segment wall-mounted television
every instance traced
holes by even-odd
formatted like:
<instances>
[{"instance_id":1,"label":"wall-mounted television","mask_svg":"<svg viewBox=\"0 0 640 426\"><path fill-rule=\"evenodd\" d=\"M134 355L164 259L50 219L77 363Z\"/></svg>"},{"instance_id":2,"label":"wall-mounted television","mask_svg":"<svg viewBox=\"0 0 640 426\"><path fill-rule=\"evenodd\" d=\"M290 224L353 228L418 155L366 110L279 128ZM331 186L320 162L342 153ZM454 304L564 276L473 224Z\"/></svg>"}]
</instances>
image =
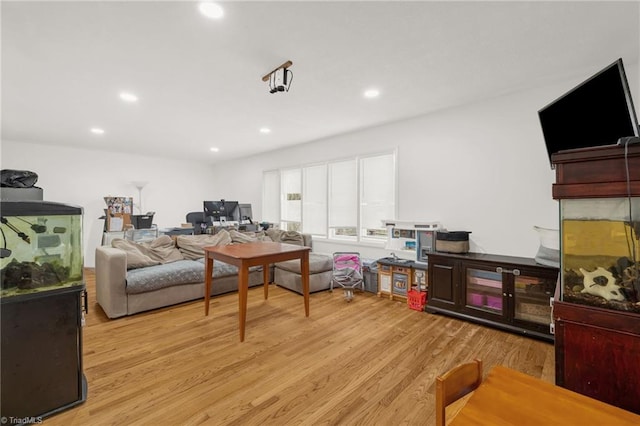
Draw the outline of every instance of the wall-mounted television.
<instances>
[{"instance_id":1,"label":"wall-mounted television","mask_svg":"<svg viewBox=\"0 0 640 426\"><path fill-rule=\"evenodd\" d=\"M550 162L552 154L567 150L614 145L622 138L639 136L638 122L621 58L589 78L571 90L538 111L539 117Z\"/></svg>"}]
</instances>

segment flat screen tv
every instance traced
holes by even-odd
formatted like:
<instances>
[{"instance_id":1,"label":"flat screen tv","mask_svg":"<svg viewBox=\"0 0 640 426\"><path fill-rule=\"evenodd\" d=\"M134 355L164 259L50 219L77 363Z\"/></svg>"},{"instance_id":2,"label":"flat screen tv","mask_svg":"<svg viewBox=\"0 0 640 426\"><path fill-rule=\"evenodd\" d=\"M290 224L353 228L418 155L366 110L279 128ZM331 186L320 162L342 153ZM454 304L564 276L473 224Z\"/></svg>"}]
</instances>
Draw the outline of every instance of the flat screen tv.
<instances>
[{"instance_id":1,"label":"flat screen tv","mask_svg":"<svg viewBox=\"0 0 640 426\"><path fill-rule=\"evenodd\" d=\"M252 214L252 205L247 203L243 204L239 204L239 211L240 221L243 222L249 221L247 222L253 223L252 220L253 215Z\"/></svg>"},{"instance_id":2,"label":"flat screen tv","mask_svg":"<svg viewBox=\"0 0 640 426\"><path fill-rule=\"evenodd\" d=\"M550 162L552 155L561 151L617 144L621 138L639 136L638 123L623 65L622 58L611 64L538 111L539 117Z\"/></svg>"},{"instance_id":3,"label":"flat screen tv","mask_svg":"<svg viewBox=\"0 0 640 426\"><path fill-rule=\"evenodd\" d=\"M231 201L222 200L218 201L204 201L203 203L205 219L211 217L214 222L224 222L239 221L239 203L236 201Z\"/></svg>"}]
</instances>

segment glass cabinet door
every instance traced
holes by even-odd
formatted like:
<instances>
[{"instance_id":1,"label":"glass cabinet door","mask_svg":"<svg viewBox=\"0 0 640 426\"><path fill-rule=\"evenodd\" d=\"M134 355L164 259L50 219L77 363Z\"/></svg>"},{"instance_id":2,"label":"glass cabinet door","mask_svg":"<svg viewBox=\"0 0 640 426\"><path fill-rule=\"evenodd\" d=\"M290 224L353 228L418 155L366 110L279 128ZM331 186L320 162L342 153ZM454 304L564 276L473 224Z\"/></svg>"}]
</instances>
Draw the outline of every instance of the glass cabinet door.
<instances>
[{"instance_id":1,"label":"glass cabinet door","mask_svg":"<svg viewBox=\"0 0 640 426\"><path fill-rule=\"evenodd\" d=\"M481 310L490 313L501 315L503 314L503 281L501 273L480 269L466 268L466 289L465 294L466 306L472 308Z\"/></svg>"},{"instance_id":2,"label":"glass cabinet door","mask_svg":"<svg viewBox=\"0 0 640 426\"><path fill-rule=\"evenodd\" d=\"M556 278L550 278L536 277L524 275L515 275L514 280L514 319L521 320L546 325L551 323L551 309L549 300L553 295L556 283Z\"/></svg>"}]
</instances>

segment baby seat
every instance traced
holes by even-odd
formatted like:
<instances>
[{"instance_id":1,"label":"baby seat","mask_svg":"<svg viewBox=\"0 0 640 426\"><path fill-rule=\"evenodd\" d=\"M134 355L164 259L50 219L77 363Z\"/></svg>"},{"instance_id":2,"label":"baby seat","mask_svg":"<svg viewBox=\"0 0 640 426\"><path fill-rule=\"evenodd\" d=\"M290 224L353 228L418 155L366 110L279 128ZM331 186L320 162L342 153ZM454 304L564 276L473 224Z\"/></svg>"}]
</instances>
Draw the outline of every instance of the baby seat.
<instances>
[{"instance_id":1,"label":"baby seat","mask_svg":"<svg viewBox=\"0 0 640 426\"><path fill-rule=\"evenodd\" d=\"M362 265L359 253L355 252L335 252L333 255L333 270L330 291L333 291L334 284L343 288L345 299L349 302L352 300L354 295L353 290L359 286L364 292L364 281L362 271Z\"/></svg>"}]
</instances>

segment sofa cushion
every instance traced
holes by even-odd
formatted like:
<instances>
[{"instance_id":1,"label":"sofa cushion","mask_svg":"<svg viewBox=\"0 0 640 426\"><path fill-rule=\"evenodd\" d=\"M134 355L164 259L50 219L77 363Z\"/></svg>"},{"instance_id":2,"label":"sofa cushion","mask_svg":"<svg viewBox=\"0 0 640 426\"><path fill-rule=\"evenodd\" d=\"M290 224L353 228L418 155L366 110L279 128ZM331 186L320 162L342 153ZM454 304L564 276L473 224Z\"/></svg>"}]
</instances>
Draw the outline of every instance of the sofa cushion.
<instances>
[{"instance_id":1,"label":"sofa cushion","mask_svg":"<svg viewBox=\"0 0 640 426\"><path fill-rule=\"evenodd\" d=\"M129 294L135 294L142 293L182 284L195 283L204 282L204 268L202 264L198 262L190 260L181 260L179 261L157 265L144 268L131 270L127 272L126 281L126 292Z\"/></svg>"},{"instance_id":2,"label":"sofa cushion","mask_svg":"<svg viewBox=\"0 0 640 426\"><path fill-rule=\"evenodd\" d=\"M204 263L204 259L186 260L178 261L166 264L161 264L139 269L135 269L127 272L126 282L128 294L137 294L177 285L193 283L205 283L204 272L205 268ZM237 275L237 267L220 261L214 261L213 279ZM250 267L250 271L262 270L260 266Z\"/></svg>"},{"instance_id":3,"label":"sofa cushion","mask_svg":"<svg viewBox=\"0 0 640 426\"><path fill-rule=\"evenodd\" d=\"M309 253L309 274L315 274L328 271L332 271L333 267L333 262L332 257L314 253ZM276 268L298 274L301 273L300 261L297 259L281 262L275 264Z\"/></svg>"},{"instance_id":4,"label":"sofa cushion","mask_svg":"<svg viewBox=\"0 0 640 426\"><path fill-rule=\"evenodd\" d=\"M233 275L237 275L238 269L236 266L228 264L218 260L217 259L214 264L213 278L224 277ZM257 270L262 270L262 266L254 266L249 268L249 273ZM204 257L195 261L202 264L204 269Z\"/></svg>"},{"instance_id":5,"label":"sofa cushion","mask_svg":"<svg viewBox=\"0 0 640 426\"><path fill-rule=\"evenodd\" d=\"M194 260L204 257L204 247L230 244L232 241L228 231L222 230L213 235L206 234L194 235L181 235L177 236L176 241L177 246L185 259Z\"/></svg>"}]
</instances>

